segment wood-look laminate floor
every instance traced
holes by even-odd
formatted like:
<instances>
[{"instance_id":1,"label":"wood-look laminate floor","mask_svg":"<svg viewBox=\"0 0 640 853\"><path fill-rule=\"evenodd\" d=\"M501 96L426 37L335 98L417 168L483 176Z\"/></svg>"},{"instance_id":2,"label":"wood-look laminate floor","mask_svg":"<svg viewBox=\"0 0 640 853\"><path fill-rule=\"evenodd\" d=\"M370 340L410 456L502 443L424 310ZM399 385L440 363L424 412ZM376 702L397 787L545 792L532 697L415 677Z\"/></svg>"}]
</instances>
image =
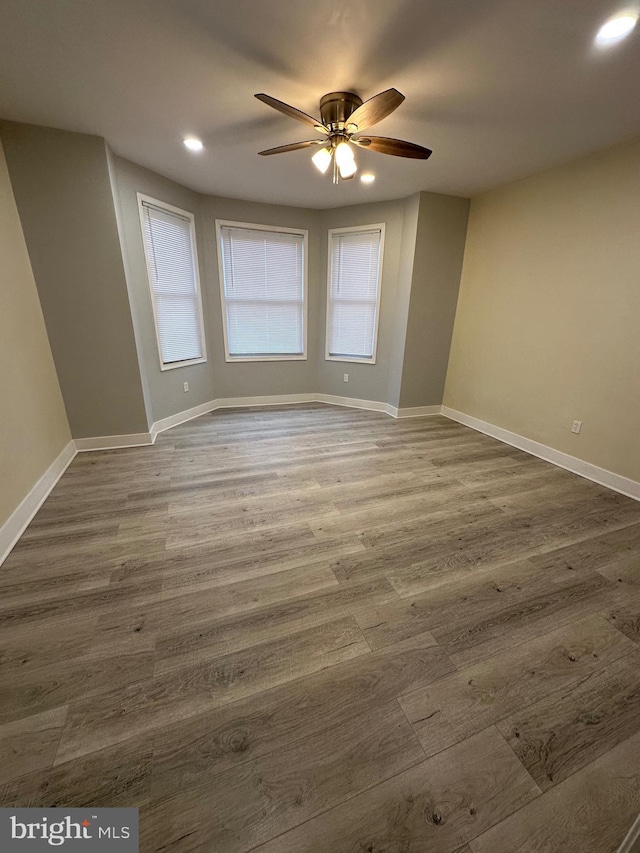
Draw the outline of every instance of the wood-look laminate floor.
<instances>
[{"instance_id":1,"label":"wood-look laminate floor","mask_svg":"<svg viewBox=\"0 0 640 853\"><path fill-rule=\"evenodd\" d=\"M229 853L485 853L611 853L640 811L640 504L440 417L395 421L385 415L318 405L217 412L160 435L154 447L78 455L0 571L0 806L140 806L142 851Z\"/></svg>"}]
</instances>

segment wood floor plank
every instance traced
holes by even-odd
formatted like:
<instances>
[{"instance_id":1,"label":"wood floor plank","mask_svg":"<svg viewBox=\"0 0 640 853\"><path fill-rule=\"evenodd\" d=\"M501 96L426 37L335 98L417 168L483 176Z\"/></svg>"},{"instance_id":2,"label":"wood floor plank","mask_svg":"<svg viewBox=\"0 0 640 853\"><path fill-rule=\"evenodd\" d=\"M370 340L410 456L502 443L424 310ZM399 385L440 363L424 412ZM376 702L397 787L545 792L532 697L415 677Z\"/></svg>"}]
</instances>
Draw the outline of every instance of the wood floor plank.
<instances>
[{"instance_id":1,"label":"wood floor plank","mask_svg":"<svg viewBox=\"0 0 640 853\"><path fill-rule=\"evenodd\" d=\"M539 786L544 790L566 778L640 730L640 648L581 679L579 683L546 696L524 710L520 710L498 723L498 728Z\"/></svg>"},{"instance_id":2,"label":"wood floor plank","mask_svg":"<svg viewBox=\"0 0 640 853\"><path fill-rule=\"evenodd\" d=\"M204 588L213 588L285 570L327 562L343 556L364 551L364 546L350 537L334 538L330 543L306 542L283 545L268 551L255 551L250 548L232 547L222 554L217 546L211 543L166 551L152 552L144 556L139 555L127 556L113 561L110 565L112 571L110 583L138 580L142 583L155 580L161 575L164 589L179 588L189 592Z\"/></svg>"},{"instance_id":3,"label":"wood floor plank","mask_svg":"<svg viewBox=\"0 0 640 853\"><path fill-rule=\"evenodd\" d=\"M18 719L0 726L0 785L17 776L52 765L69 706L62 706L22 719Z\"/></svg>"},{"instance_id":4,"label":"wood floor plank","mask_svg":"<svg viewBox=\"0 0 640 853\"><path fill-rule=\"evenodd\" d=\"M432 631L440 643L447 646L462 666L491 653L542 633L544 629L538 631L538 623L561 619L563 614L567 622L582 616L581 607L588 612L597 609L593 596L608 591L613 595L615 585L595 572L578 576L569 569L559 570L550 578L548 572L533 565L527 559L519 562L480 573L465 581L458 580L438 586L426 593L386 604L370 611L359 613L357 619L371 647L380 648L426 630Z\"/></svg>"},{"instance_id":5,"label":"wood floor plank","mask_svg":"<svg viewBox=\"0 0 640 853\"><path fill-rule=\"evenodd\" d=\"M447 676L436 683L403 696L400 703L419 738L427 755L433 754L499 721L518 710L527 708L543 697L572 692L588 676L610 666L633 650L633 644L600 616L592 615L579 621L550 632L464 670Z\"/></svg>"},{"instance_id":6,"label":"wood floor plank","mask_svg":"<svg viewBox=\"0 0 640 853\"><path fill-rule=\"evenodd\" d=\"M58 590L57 594L39 599L31 598L17 606L10 600L0 602L0 626L11 626L48 620L62 619L72 617L76 618L86 612L93 614L110 611L117 608L123 601L132 606L139 606L160 597L161 589L161 579L157 578L153 583L148 583L142 588L125 585L118 587L102 585L68 596L64 590Z\"/></svg>"},{"instance_id":7,"label":"wood floor plank","mask_svg":"<svg viewBox=\"0 0 640 853\"><path fill-rule=\"evenodd\" d=\"M529 811L544 825L547 801L553 844L535 850L565 849L555 793L614 755L637 724L637 660L640 653L640 504L440 416L394 420L382 413L315 404L216 411L160 434L153 446L77 455L0 571L0 754L1 806L140 806L145 853L186 848L222 853L242 849L415 853L466 853L500 821L508 830L502 849L515 853L510 820ZM597 779L604 788L572 787L572 812L618 806L616 789L637 796L628 774L620 780L607 767ZM598 835L574 826L581 853L600 853Z\"/></svg>"},{"instance_id":8,"label":"wood floor plank","mask_svg":"<svg viewBox=\"0 0 640 853\"><path fill-rule=\"evenodd\" d=\"M147 822L152 849L162 848L183 853L208 849L241 853L291 828L353 795L418 763L425 757L397 702L391 702L337 726L333 726L288 747L252 761L188 789L181 808L168 810L164 799L159 798L149 812ZM216 802L216 809L211 809L211 801Z\"/></svg>"},{"instance_id":9,"label":"wood floor plank","mask_svg":"<svg viewBox=\"0 0 640 853\"><path fill-rule=\"evenodd\" d=\"M152 755L151 743L136 742L120 746L98 750L80 758L46 769L24 775L0 787L0 807L9 808L23 807L42 808L62 807L67 808L83 808L145 807L149 801L149 785Z\"/></svg>"},{"instance_id":10,"label":"wood floor plank","mask_svg":"<svg viewBox=\"0 0 640 853\"><path fill-rule=\"evenodd\" d=\"M386 574L400 595L405 591L395 580L402 569L415 569L420 578L419 591L423 591L458 578L468 578L472 567L465 564L457 574L453 569L441 568L431 558L446 537L455 534L456 541L471 535L473 531L487 523L491 517L500 518L500 511L487 502L480 502L473 506L454 507L409 521L405 520L401 525L385 523L373 528L354 532L363 540L361 550L350 555L342 554L330 565L339 581L368 578L376 574Z\"/></svg>"},{"instance_id":11,"label":"wood floor plank","mask_svg":"<svg viewBox=\"0 0 640 853\"><path fill-rule=\"evenodd\" d=\"M207 608L208 618L215 619L297 598L322 590L338 586L338 581L329 567L323 564L290 569L272 573L261 577L224 585L217 588L214 601L207 599ZM189 595L181 595L182 589L163 580L162 599L171 601L173 609L182 610L184 600L201 594L201 589Z\"/></svg>"},{"instance_id":12,"label":"wood floor plank","mask_svg":"<svg viewBox=\"0 0 640 853\"><path fill-rule=\"evenodd\" d=\"M422 853L429 851L452 853L471 838L515 811L539 795L539 790L497 732L490 728L355 797L258 848L261 853L351 853L355 851L401 851L405 853Z\"/></svg>"},{"instance_id":13,"label":"wood floor plank","mask_svg":"<svg viewBox=\"0 0 640 853\"><path fill-rule=\"evenodd\" d=\"M98 622L101 627L114 624L121 625L128 621L137 625L144 623L146 629L159 633L167 631L169 626L175 631L181 624L187 629L195 624L206 623L236 614L247 614L255 609L273 606L285 601L293 601L316 592L337 587L338 583L334 575L325 563L270 573L262 577L217 586L215 598L203 597L201 584L186 587L162 581L162 587L158 594L151 596L123 596L124 604L114 612L113 608ZM122 579L116 588L122 588ZM116 585L112 577L112 587Z\"/></svg>"},{"instance_id":14,"label":"wood floor plank","mask_svg":"<svg viewBox=\"0 0 640 853\"><path fill-rule=\"evenodd\" d=\"M473 853L549 853L556 850L565 853L610 853L617 849L637 815L640 801L640 734L636 734L617 747L554 787L510 817L496 825L470 842Z\"/></svg>"},{"instance_id":15,"label":"wood floor plank","mask_svg":"<svg viewBox=\"0 0 640 853\"><path fill-rule=\"evenodd\" d=\"M349 617L308 629L296 634L206 662L135 683L76 702L71 705L55 763L81 756L98 748L106 747L179 719L184 719L342 661L370 651L355 622Z\"/></svg>"},{"instance_id":16,"label":"wood floor plank","mask_svg":"<svg viewBox=\"0 0 640 853\"><path fill-rule=\"evenodd\" d=\"M536 638L560 625L569 623L597 610L612 592L611 587L601 583L594 573L569 584L558 584L524 602L516 603L512 606L505 606L496 616L484 618L482 614L461 628L442 627L433 630L437 640L446 646L448 653L458 668L466 667L490 655Z\"/></svg>"},{"instance_id":17,"label":"wood floor plank","mask_svg":"<svg viewBox=\"0 0 640 853\"><path fill-rule=\"evenodd\" d=\"M81 698L94 695L110 688L127 685L151 677L153 670L153 658L152 643L145 638L141 640L123 642L118 639L89 643L81 655L64 658L54 663L50 660L45 663L35 662L33 666L16 668L6 674L0 683L0 722L10 721L38 711L48 710Z\"/></svg>"},{"instance_id":18,"label":"wood floor plank","mask_svg":"<svg viewBox=\"0 0 640 853\"><path fill-rule=\"evenodd\" d=\"M196 783L203 785L211 778L228 769L284 747L324 729L340 725L351 718L395 699L410 690L430 684L453 670L452 664L430 635L426 634L383 651L355 658L308 676L207 712L196 717L170 724L154 734L154 767L152 789L155 796L165 799Z\"/></svg>"},{"instance_id":19,"label":"wood floor plank","mask_svg":"<svg viewBox=\"0 0 640 853\"><path fill-rule=\"evenodd\" d=\"M97 621L97 614L85 613L62 620L42 620L38 623L36 632L32 623L25 623L3 628L0 632L0 671L3 678L9 678L15 670L22 670L27 678L30 670L54 665L65 659L83 656L94 640Z\"/></svg>"},{"instance_id":20,"label":"wood floor plank","mask_svg":"<svg viewBox=\"0 0 640 853\"><path fill-rule=\"evenodd\" d=\"M203 618L194 625L192 617L183 622L173 613L170 623L161 628L158 622L152 623L152 629L157 632L155 672L159 674L167 672L260 643L272 641L311 627L354 614L373 606L397 600L397 595L385 578L364 582L341 585L311 593L303 598L291 600L222 619ZM133 612L110 617L99 624L105 628L113 625L140 626L140 614Z\"/></svg>"},{"instance_id":21,"label":"wood floor plank","mask_svg":"<svg viewBox=\"0 0 640 853\"><path fill-rule=\"evenodd\" d=\"M599 568L598 572L613 582L617 588L613 600L604 601L600 612L619 630L640 646L640 551L630 555L628 551L623 551L622 559L611 563L607 566Z\"/></svg>"},{"instance_id":22,"label":"wood floor plank","mask_svg":"<svg viewBox=\"0 0 640 853\"><path fill-rule=\"evenodd\" d=\"M511 515L507 518L496 516L483 520L481 524L467 527L464 531L453 530L435 542L429 556L408 567L401 567L389 573L390 579L401 596L414 595L442 582L442 578L461 577L480 568L495 567L512 561L515 552L522 558L531 558L592 537L594 528L616 530L637 520L637 509L629 503L593 510L593 500L588 499L561 510L557 508L546 509L536 514L525 512ZM363 537L363 543L371 547L376 543Z\"/></svg>"}]
</instances>

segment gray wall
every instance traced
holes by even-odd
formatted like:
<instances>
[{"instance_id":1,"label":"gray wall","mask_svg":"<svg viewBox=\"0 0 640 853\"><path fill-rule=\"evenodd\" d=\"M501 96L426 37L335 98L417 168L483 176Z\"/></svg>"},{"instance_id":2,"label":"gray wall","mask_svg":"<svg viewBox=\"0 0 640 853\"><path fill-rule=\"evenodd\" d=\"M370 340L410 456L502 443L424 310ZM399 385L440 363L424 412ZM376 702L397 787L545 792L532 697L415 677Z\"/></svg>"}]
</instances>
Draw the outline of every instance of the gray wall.
<instances>
[{"instance_id":1,"label":"gray wall","mask_svg":"<svg viewBox=\"0 0 640 853\"><path fill-rule=\"evenodd\" d=\"M323 392L334 395L405 405L425 405L440 401L453 319L467 201L422 193L408 199L327 210L310 210L201 195L111 153L101 138L3 121L0 126L17 203L73 436L78 438L146 432L150 423L219 398ZM225 362L215 219L307 229L309 233L308 280L308 357L306 361L229 363ZM208 362L163 372L160 368L138 211L137 191L190 211L195 214ZM377 361L376 365L325 361L327 233L330 228L378 223L386 225ZM424 350L425 328L428 332L428 350Z\"/></svg>"},{"instance_id":2,"label":"gray wall","mask_svg":"<svg viewBox=\"0 0 640 853\"><path fill-rule=\"evenodd\" d=\"M419 208L412 280L407 322L399 406L404 407L442 404L461 275L470 203L468 199L422 192L419 197Z\"/></svg>"},{"instance_id":3,"label":"gray wall","mask_svg":"<svg viewBox=\"0 0 640 853\"><path fill-rule=\"evenodd\" d=\"M2 122L0 129L9 171L73 438L146 432L148 427L108 168L105 143L101 138L20 124Z\"/></svg>"},{"instance_id":4,"label":"gray wall","mask_svg":"<svg viewBox=\"0 0 640 853\"><path fill-rule=\"evenodd\" d=\"M320 331L315 319L319 310L318 274L319 250L318 211L248 202L198 194L120 157L112 156L111 161L114 195L119 212L120 229L137 339L154 421L217 398L312 393L316 391L316 366ZM226 363L225 359L215 223L216 219L258 224L301 228L309 230L308 333L308 356L307 361ZM137 191L189 211L195 215L208 362L161 372L157 346L138 210ZM191 390L186 394L182 388L186 380Z\"/></svg>"},{"instance_id":5,"label":"gray wall","mask_svg":"<svg viewBox=\"0 0 640 853\"><path fill-rule=\"evenodd\" d=\"M441 402L457 296L469 201L422 192L407 199L326 210L309 210L200 195L117 156L111 158L112 177L137 341L152 420L163 418L214 399L318 392L406 406L428 405ZM256 224L303 228L309 232L308 285L308 356L306 361L229 363L225 361L219 274L215 228L216 219ZM195 213L208 358L207 363L169 371L160 370L137 204L137 191ZM380 222L386 225L377 359L375 365L325 360L325 347L328 229L371 224ZM183 391L183 381L189 381L189 394ZM349 383L343 382L343 374L349 373Z\"/></svg>"},{"instance_id":6,"label":"gray wall","mask_svg":"<svg viewBox=\"0 0 640 853\"><path fill-rule=\"evenodd\" d=\"M411 293L417 232L420 204L420 193L405 200L402 236L400 251L395 312L395 327L392 335L388 383L386 401L394 407L399 407L406 337L407 323Z\"/></svg>"},{"instance_id":7,"label":"gray wall","mask_svg":"<svg viewBox=\"0 0 640 853\"><path fill-rule=\"evenodd\" d=\"M405 199L321 211L320 222L322 236L320 259L321 298L317 320L321 342L321 350L318 355L318 390L324 393L368 400L386 402L396 326L396 314L399 302L399 279L405 205ZM376 364L326 361L324 355L324 332L325 328L328 251L328 229L382 223L386 224L382 278L379 326ZM349 373L349 382L344 384L343 373Z\"/></svg>"},{"instance_id":8,"label":"gray wall","mask_svg":"<svg viewBox=\"0 0 640 853\"><path fill-rule=\"evenodd\" d=\"M201 198L199 194L113 154L110 159L112 180L120 230L120 234L136 338L151 419L155 421L189 408L208 402L215 397L212 352L214 342L209 309L209 290L205 285L207 279L203 262L203 248L206 237L202 230ZM138 207L137 192L145 194L194 214L202 292L206 344L208 361L204 363L162 371L160 364ZM188 381L189 391L184 393L183 383Z\"/></svg>"},{"instance_id":9,"label":"gray wall","mask_svg":"<svg viewBox=\"0 0 640 853\"><path fill-rule=\"evenodd\" d=\"M212 353L215 375L216 398L311 393L317 391L316 368L316 356L319 345L318 329L315 320L319 310L318 273L319 240L318 235L318 211L256 203L204 195L201 207L201 226L204 236L202 245L212 334ZM215 224L216 219L256 224L308 229L308 353L306 361L258 362L226 363L225 359Z\"/></svg>"}]
</instances>

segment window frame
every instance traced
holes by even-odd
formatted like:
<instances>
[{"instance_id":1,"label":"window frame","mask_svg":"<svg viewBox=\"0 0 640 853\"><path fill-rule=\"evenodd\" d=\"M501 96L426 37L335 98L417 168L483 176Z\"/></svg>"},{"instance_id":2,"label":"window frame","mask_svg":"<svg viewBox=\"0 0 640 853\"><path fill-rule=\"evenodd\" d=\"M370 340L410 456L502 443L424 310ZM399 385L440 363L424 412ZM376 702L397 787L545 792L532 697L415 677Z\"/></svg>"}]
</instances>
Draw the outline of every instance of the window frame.
<instances>
[{"instance_id":1,"label":"window frame","mask_svg":"<svg viewBox=\"0 0 640 853\"><path fill-rule=\"evenodd\" d=\"M195 223L195 216L190 212L137 191L138 208L141 231L142 246L152 307L156 343L160 367L162 372L207 362L207 352L204 319ZM152 283L152 275L149 263L145 235L144 205L143 203L188 219L190 224L191 245L196 287L196 303L199 325L202 355L196 358L167 363L163 362L162 348L159 329L156 299Z\"/></svg>"},{"instance_id":2,"label":"window frame","mask_svg":"<svg viewBox=\"0 0 640 853\"><path fill-rule=\"evenodd\" d=\"M288 227L241 222L228 220L216 219L215 223L216 233L216 246L218 257L218 273L220 290L225 358L226 363L294 361L307 361L308 355L308 230ZM303 240L302 289L302 330L303 350L302 354L244 355L233 355L229 354L224 269L224 258L222 246L222 231L224 227L301 235Z\"/></svg>"},{"instance_id":3,"label":"window frame","mask_svg":"<svg viewBox=\"0 0 640 853\"><path fill-rule=\"evenodd\" d=\"M376 364L380 313L385 236L385 223L375 223L370 224L329 229L328 234L326 309L325 336L325 360L330 361L349 363ZM334 355L330 354L331 309L332 303L331 293L333 258L333 235L339 234L372 232L380 230L380 245L377 284L377 294L372 357L365 357Z\"/></svg>"}]
</instances>

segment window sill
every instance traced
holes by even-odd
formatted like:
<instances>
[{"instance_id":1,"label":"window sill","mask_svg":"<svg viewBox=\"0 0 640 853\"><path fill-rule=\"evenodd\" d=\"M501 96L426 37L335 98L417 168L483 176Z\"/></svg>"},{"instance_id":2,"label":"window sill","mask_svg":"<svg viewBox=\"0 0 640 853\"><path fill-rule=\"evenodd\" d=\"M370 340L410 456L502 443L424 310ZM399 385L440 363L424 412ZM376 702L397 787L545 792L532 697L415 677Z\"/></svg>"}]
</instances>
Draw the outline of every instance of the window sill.
<instances>
[{"instance_id":1,"label":"window sill","mask_svg":"<svg viewBox=\"0 0 640 853\"><path fill-rule=\"evenodd\" d=\"M165 371L194 365L204 363L207 361L206 357L202 357L195 359L182 361L165 364L161 364L160 371Z\"/></svg>"},{"instance_id":2,"label":"window sill","mask_svg":"<svg viewBox=\"0 0 640 853\"><path fill-rule=\"evenodd\" d=\"M376 361L375 357L371 358L364 358L344 356L334 356L326 355L324 360L330 361L348 363L356 363L369 364L374 365Z\"/></svg>"},{"instance_id":3,"label":"window sill","mask_svg":"<svg viewBox=\"0 0 640 853\"><path fill-rule=\"evenodd\" d=\"M262 356L234 356L226 355L224 360L228 363L264 362L293 361L306 361L307 357L305 353L304 355L284 355Z\"/></svg>"}]
</instances>

